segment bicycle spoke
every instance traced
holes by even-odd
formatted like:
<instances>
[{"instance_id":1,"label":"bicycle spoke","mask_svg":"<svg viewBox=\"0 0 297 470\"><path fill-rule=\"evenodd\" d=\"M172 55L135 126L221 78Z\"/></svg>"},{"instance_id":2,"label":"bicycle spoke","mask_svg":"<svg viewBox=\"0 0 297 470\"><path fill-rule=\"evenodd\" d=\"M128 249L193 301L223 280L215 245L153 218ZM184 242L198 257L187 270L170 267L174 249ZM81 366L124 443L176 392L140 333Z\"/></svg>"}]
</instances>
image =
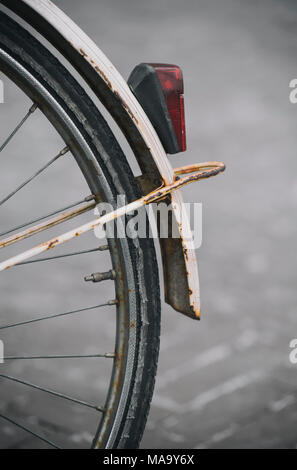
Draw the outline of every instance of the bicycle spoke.
<instances>
[{"instance_id":1,"label":"bicycle spoke","mask_svg":"<svg viewBox=\"0 0 297 470\"><path fill-rule=\"evenodd\" d=\"M33 319L16 323L11 324L2 326L0 326L0 330L8 329L11 328L24 325L30 324L51 319L65 316L82 312L84 312L92 310L106 306L112 306L117 304L119 302L116 300L110 300L108 302L94 306L75 310L67 312L56 314L40 317Z\"/></svg>"},{"instance_id":2,"label":"bicycle spoke","mask_svg":"<svg viewBox=\"0 0 297 470\"><path fill-rule=\"evenodd\" d=\"M58 159L63 155L64 155L69 151L69 147L66 147L60 151L56 156L49 161L42 167L30 177L27 179L14 190L1 200L0 201L0 206L2 205L15 195L18 192L38 176Z\"/></svg>"},{"instance_id":3,"label":"bicycle spoke","mask_svg":"<svg viewBox=\"0 0 297 470\"><path fill-rule=\"evenodd\" d=\"M92 210L96 205L96 201L92 201L84 204L80 207L63 213L57 216L21 232L18 233L5 239L0 240L0 248L4 248L17 242L30 237L36 234L53 227L57 225L72 219L86 212Z\"/></svg>"},{"instance_id":4,"label":"bicycle spoke","mask_svg":"<svg viewBox=\"0 0 297 470\"><path fill-rule=\"evenodd\" d=\"M28 112L16 127L13 131L7 138L1 146L0 148L0 152L2 152L2 151L7 145L27 120L33 113L37 108L37 104L33 104L30 108Z\"/></svg>"},{"instance_id":5,"label":"bicycle spoke","mask_svg":"<svg viewBox=\"0 0 297 470\"><path fill-rule=\"evenodd\" d=\"M92 404L75 398L62 393L57 392L47 388L39 386L23 380L19 379L15 377L4 374L0 374L0 377L4 378L11 381L24 385L37 390L42 391L53 396L64 399L83 406L94 409L100 412L104 412L104 408Z\"/></svg>"},{"instance_id":6,"label":"bicycle spoke","mask_svg":"<svg viewBox=\"0 0 297 470\"><path fill-rule=\"evenodd\" d=\"M17 230L24 228L33 224L41 221L49 217L51 217L65 211L70 209L85 202L88 202L96 198L94 197L96 196L91 195L81 200L76 202L47 214L36 219L34 219L21 225L11 228L7 231L0 233L0 236L4 236L9 234Z\"/></svg>"},{"instance_id":7,"label":"bicycle spoke","mask_svg":"<svg viewBox=\"0 0 297 470\"><path fill-rule=\"evenodd\" d=\"M56 355L36 356L11 356L3 357L4 361L11 360L25 360L44 359L57 359L64 358L62 359L79 358L111 358L115 358L115 354L113 353L107 353L103 354L82 355Z\"/></svg>"},{"instance_id":8,"label":"bicycle spoke","mask_svg":"<svg viewBox=\"0 0 297 470\"><path fill-rule=\"evenodd\" d=\"M29 428L28 428L25 426L4 415L0 414L0 418L1 418L14 425L28 433L39 439L44 442L48 444L52 447L58 449L60 449L57 445L52 442L39 434L36 433Z\"/></svg>"},{"instance_id":9,"label":"bicycle spoke","mask_svg":"<svg viewBox=\"0 0 297 470\"><path fill-rule=\"evenodd\" d=\"M19 266L29 264L42 262L47 261L49 261L62 258L75 256L83 254L92 253L98 251L105 251L109 250L109 246L107 245L103 245L97 248L70 253L49 257L39 259L35 260L26 261L18 264L15 266Z\"/></svg>"},{"instance_id":10,"label":"bicycle spoke","mask_svg":"<svg viewBox=\"0 0 297 470\"><path fill-rule=\"evenodd\" d=\"M104 215L67 232L59 236L47 241L8 259L0 263L0 271L6 270L20 263L43 253L77 237L94 229L97 227L106 225L107 223L132 212L139 209L139 208L152 202L155 198L160 199L161 195L169 191L170 185L169 186L156 190L148 195L136 200L131 203L120 207ZM17 241L18 235L10 238L13 238ZM3 239L0 246L5 246ZM179 183L172 183L173 186ZM5 242L10 241L8 238ZM181 184L185 184L183 180Z\"/></svg>"}]
</instances>

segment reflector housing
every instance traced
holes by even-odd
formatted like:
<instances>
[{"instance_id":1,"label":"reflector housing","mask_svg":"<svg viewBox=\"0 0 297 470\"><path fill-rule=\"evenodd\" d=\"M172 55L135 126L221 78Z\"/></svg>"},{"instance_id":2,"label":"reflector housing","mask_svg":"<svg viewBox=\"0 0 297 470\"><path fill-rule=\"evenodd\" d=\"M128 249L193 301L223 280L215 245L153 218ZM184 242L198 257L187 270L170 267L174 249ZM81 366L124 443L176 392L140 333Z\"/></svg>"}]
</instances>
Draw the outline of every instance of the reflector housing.
<instances>
[{"instance_id":1,"label":"reflector housing","mask_svg":"<svg viewBox=\"0 0 297 470\"><path fill-rule=\"evenodd\" d=\"M177 65L153 63L142 63L135 67L127 81L134 94L142 106L156 130L166 152L170 154L181 152L186 150L186 137L184 107L184 99L183 94L184 92L182 70Z\"/></svg>"}]
</instances>

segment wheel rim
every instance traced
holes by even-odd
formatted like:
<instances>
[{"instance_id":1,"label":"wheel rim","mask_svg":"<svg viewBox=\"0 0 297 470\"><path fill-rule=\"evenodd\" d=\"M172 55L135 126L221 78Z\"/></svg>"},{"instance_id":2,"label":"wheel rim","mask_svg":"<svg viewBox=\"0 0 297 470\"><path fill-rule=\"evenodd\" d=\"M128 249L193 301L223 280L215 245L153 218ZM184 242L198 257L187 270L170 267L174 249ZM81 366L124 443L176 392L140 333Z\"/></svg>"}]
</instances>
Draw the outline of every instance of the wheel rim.
<instances>
[{"instance_id":1,"label":"wheel rim","mask_svg":"<svg viewBox=\"0 0 297 470\"><path fill-rule=\"evenodd\" d=\"M133 270L127 261L130 257L127 240L108 240L113 267L118 273L115 283L116 297L118 301L117 308L117 325L115 347L115 357L108 395L104 407L104 412L96 435L93 442L93 447L114 447L124 416L130 381L129 374L131 375L136 351L136 328L130 328L127 324L127 316L137 310L133 293ZM33 76L5 52L0 50L0 67L33 101L55 127L71 150L93 194L102 195L106 198L112 198L109 186L102 173L100 179L94 178L94 170L99 170L99 165L95 159L92 151L78 130L74 127L67 114L48 92L37 82ZM136 318L130 317L130 325L136 322ZM75 136L75 145L72 143ZM47 107L52 103L51 108Z\"/></svg>"}]
</instances>

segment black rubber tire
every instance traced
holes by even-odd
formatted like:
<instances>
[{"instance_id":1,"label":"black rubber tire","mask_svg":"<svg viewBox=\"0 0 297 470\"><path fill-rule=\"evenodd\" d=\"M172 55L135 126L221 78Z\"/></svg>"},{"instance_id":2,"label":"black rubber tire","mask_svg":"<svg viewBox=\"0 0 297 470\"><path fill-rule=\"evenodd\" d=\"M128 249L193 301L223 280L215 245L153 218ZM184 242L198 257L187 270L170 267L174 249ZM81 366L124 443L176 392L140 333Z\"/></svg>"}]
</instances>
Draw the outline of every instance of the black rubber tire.
<instances>
[{"instance_id":1,"label":"black rubber tire","mask_svg":"<svg viewBox=\"0 0 297 470\"><path fill-rule=\"evenodd\" d=\"M87 94L61 63L38 41L22 27L0 11L0 49L4 51L32 75L51 94L64 110L88 144L96 159L114 197L118 194L125 194L128 201L136 200L140 195L135 179L123 153L107 123ZM133 270L137 315L136 334L136 349L134 363L128 366L133 368L121 424L117 431L112 448L138 448L146 423L153 391L158 359L160 327L160 302L158 269L153 241L149 238L132 241L127 239ZM47 109L41 98L39 103L38 90L35 90L34 98L43 112L53 121L51 111ZM70 147L73 143L58 122L54 122L56 128ZM20 78L17 84L30 96L33 92ZM0 69L9 75L10 71L0 62ZM92 190L96 184L96 175L93 175L93 181L89 181ZM89 162L80 162L80 167L89 166Z\"/></svg>"}]
</instances>

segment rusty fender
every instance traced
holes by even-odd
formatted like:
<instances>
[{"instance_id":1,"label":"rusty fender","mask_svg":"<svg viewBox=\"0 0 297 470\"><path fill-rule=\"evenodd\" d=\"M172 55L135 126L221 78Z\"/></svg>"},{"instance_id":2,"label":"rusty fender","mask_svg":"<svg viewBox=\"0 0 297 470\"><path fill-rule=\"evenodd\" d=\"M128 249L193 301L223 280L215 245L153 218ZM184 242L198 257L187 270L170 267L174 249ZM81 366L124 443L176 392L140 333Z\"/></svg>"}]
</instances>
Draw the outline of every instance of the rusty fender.
<instances>
[{"instance_id":1,"label":"rusty fender","mask_svg":"<svg viewBox=\"0 0 297 470\"><path fill-rule=\"evenodd\" d=\"M123 132L132 149L140 167L145 180L149 180L152 185L149 191L165 186L169 186L176 182L176 176L157 134L142 108L125 81L116 69L99 48L77 25L55 5L50 0L0 0L3 5L18 15L47 39L58 51L64 55L77 70L107 109ZM184 208L182 195L180 191L176 189L170 196L174 214L180 235L178 239L168 238L160 241L164 270L164 278L166 301L175 309L195 319L200 318L200 296L198 270L195 252L192 246L190 225Z\"/></svg>"}]
</instances>

